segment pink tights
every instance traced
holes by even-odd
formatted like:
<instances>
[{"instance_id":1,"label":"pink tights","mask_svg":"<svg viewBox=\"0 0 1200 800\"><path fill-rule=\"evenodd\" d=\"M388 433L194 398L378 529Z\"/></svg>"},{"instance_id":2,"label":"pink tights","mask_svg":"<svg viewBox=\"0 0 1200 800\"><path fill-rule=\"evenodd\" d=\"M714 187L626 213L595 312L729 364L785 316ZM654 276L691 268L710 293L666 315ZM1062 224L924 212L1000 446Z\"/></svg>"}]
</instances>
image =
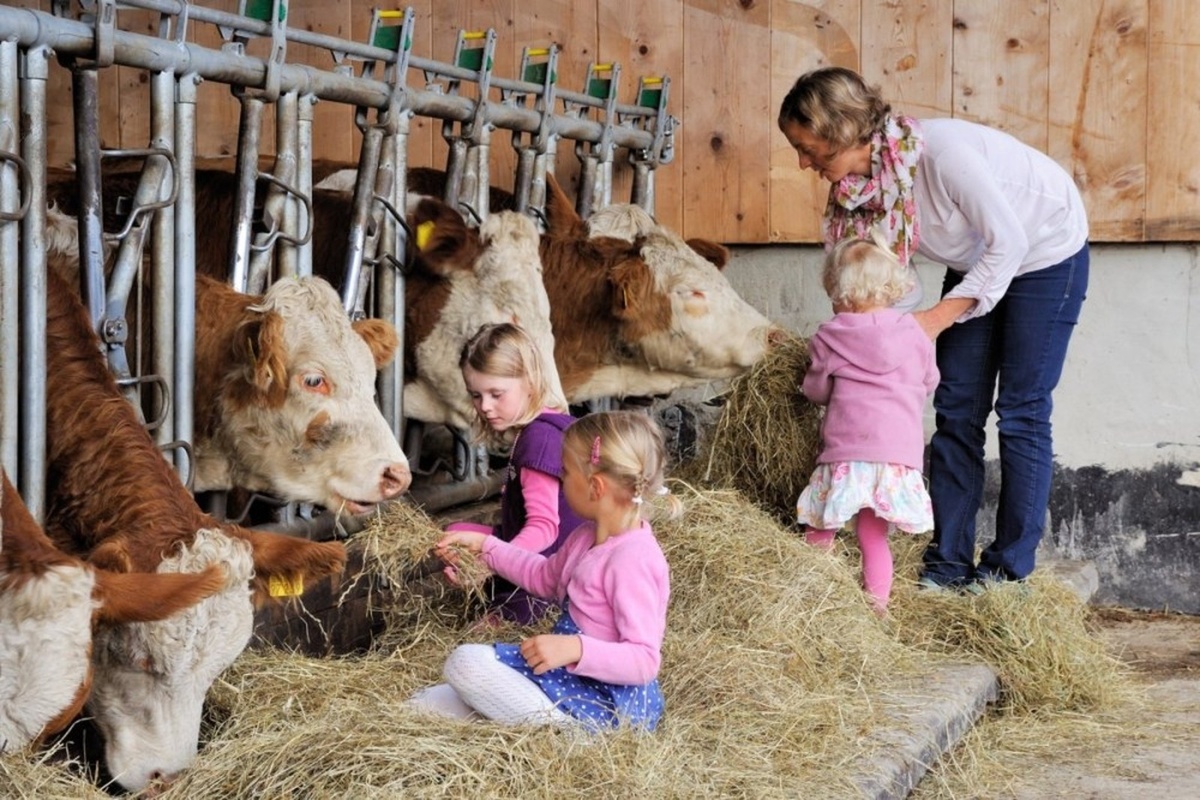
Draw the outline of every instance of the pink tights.
<instances>
[{"instance_id":1,"label":"pink tights","mask_svg":"<svg viewBox=\"0 0 1200 800\"><path fill-rule=\"evenodd\" d=\"M883 614L886 610L893 580L893 561L887 539L888 529L887 521L878 517L872 509L864 508L858 512L856 528L858 541L862 555L863 585L877 613ZM831 549L835 534L834 530L809 529L805 535L806 543L826 550Z\"/></svg>"}]
</instances>

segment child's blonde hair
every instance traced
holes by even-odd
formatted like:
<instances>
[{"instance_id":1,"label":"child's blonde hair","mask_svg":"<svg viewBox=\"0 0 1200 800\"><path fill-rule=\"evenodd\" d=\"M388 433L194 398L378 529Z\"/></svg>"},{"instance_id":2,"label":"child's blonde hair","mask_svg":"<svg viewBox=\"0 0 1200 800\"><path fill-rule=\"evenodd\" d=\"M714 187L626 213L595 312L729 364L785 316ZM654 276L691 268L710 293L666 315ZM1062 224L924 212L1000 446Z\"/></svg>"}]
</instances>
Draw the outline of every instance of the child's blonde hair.
<instances>
[{"instance_id":1,"label":"child's blonde hair","mask_svg":"<svg viewBox=\"0 0 1200 800\"><path fill-rule=\"evenodd\" d=\"M573 457L589 472L602 474L629 493L629 501L638 506L639 516L650 517L656 500L662 500L669 517L677 516L681 509L680 501L665 489L666 453L663 434L655 421L644 412L624 410L592 413L572 423L564 432L563 451Z\"/></svg>"},{"instance_id":2,"label":"child's blonde hair","mask_svg":"<svg viewBox=\"0 0 1200 800\"><path fill-rule=\"evenodd\" d=\"M463 346L459 362L460 370L468 367L481 374L497 377L524 379L528 384L531 396L529 406L521 417L514 421L513 429L522 428L539 415L543 408L549 407L566 414L567 412L548 382L543 358L537 345L523 329L512 323L484 324ZM475 440L497 444L508 440L504 433L493 432L482 417L477 414L472 427Z\"/></svg>"},{"instance_id":3,"label":"child's blonde hair","mask_svg":"<svg viewBox=\"0 0 1200 800\"><path fill-rule=\"evenodd\" d=\"M823 271L823 285L832 303L857 308L891 305L906 295L914 285L912 271L901 263L898 257L877 233L870 239L848 238L835 245L826 256Z\"/></svg>"}]
</instances>

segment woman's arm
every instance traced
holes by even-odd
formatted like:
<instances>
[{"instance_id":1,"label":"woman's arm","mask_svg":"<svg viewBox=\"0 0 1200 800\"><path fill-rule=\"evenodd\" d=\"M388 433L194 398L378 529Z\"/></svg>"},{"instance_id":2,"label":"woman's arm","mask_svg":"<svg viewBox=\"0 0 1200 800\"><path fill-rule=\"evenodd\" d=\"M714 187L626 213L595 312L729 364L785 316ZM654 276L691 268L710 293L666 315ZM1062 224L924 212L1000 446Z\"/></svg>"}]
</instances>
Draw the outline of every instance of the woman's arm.
<instances>
[{"instance_id":1,"label":"woman's arm","mask_svg":"<svg viewBox=\"0 0 1200 800\"><path fill-rule=\"evenodd\" d=\"M936 339L939 334L945 330L963 315L974 309L977 303L974 298L962 297L946 297L927 310L912 312L912 316L931 339Z\"/></svg>"}]
</instances>

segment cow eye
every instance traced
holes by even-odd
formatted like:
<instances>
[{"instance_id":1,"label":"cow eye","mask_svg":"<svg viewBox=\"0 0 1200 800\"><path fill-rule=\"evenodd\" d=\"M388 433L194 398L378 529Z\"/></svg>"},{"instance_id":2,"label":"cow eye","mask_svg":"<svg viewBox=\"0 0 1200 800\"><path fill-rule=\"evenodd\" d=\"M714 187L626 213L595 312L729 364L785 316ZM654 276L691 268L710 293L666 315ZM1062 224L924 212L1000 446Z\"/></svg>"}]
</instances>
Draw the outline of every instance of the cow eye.
<instances>
[{"instance_id":1,"label":"cow eye","mask_svg":"<svg viewBox=\"0 0 1200 800\"><path fill-rule=\"evenodd\" d=\"M306 390L323 394L328 394L329 390L328 383L324 375L317 373L306 373L302 378L303 385Z\"/></svg>"}]
</instances>

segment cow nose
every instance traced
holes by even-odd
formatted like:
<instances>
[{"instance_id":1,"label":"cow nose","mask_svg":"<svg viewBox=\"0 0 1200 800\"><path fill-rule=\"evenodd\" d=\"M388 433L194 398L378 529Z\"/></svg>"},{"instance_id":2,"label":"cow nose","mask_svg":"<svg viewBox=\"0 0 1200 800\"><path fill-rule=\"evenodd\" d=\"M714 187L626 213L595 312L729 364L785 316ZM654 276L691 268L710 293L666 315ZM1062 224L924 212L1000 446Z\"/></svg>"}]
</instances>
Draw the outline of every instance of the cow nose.
<instances>
[{"instance_id":1,"label":"cow nose","mask_svg":"<svg viewBox=\"0 0 1200 800\"><path fill-rule=\"evenodd\" d=\"M153 771L149 777L149 782L147 786L138 796L141 798L157 798L168 789L178 779L178 773L165 773L161 771Z\"/></svg>"},{"instance_id":2,"label":"cow nose","mask_svg":"<svg viewBox=\"0 0 1200 800\"><path fill-rule=\"evenodd\" d=\"M384 500L398 496L409 488L412 478L411 471L408 465L400 462L395 462L386 466L383 470L380 481L380 492Z\"/></svg>"},{"instance_id":3,"label":"cow nose","mask_svg":"<svg viewBox=\"0 0 1200 800\"><path fill-rule=\"evenodd\" d=\"M773 327L768 330L766 339L768 347L777 347L786 344L791 337L788 331L782 328L777 327Z\"/></svg>"}]
</instances>

